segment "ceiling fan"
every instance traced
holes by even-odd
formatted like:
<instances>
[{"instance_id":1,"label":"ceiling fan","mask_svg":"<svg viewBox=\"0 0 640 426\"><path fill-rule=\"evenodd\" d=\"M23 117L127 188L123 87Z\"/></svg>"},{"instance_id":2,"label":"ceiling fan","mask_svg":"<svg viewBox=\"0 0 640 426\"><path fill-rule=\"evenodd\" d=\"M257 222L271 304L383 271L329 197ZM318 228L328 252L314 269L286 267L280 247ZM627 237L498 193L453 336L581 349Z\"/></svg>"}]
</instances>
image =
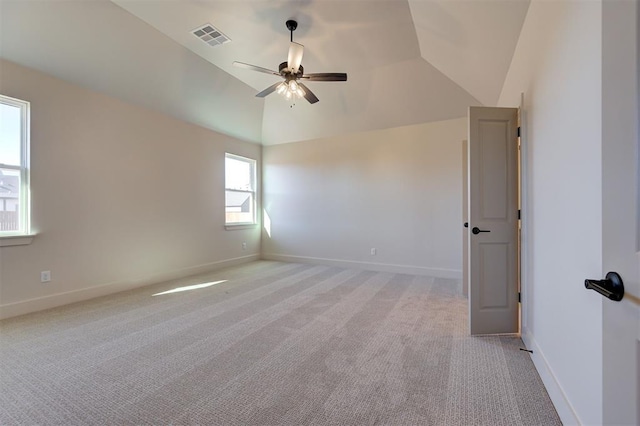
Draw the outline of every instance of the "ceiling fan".
<instances>
[{"instance_id":1,"label":"ceiling fan","mask_svg":"<svg viewBox=\"0 0 640 426\"><path fill-rule=\"evenodd\" d=\"M287 62L280 63L278 72L272 70L240 62L233 62L234 66L274 75L284 78L284 82L279 82L272 85L257 94L256 97L265 97L275 91L285 96L289 99L297 97L304 97L309 103L313 104L319 101L316 95L300 80L313 81L347 81L347 73L324 73L304 74L304 69L301 64L303 55L304 46L293 41L293 32L297 27L297 22L294 20L288 20L285 25L291 34L291 40Z\"/></svg>"}]
</instances>

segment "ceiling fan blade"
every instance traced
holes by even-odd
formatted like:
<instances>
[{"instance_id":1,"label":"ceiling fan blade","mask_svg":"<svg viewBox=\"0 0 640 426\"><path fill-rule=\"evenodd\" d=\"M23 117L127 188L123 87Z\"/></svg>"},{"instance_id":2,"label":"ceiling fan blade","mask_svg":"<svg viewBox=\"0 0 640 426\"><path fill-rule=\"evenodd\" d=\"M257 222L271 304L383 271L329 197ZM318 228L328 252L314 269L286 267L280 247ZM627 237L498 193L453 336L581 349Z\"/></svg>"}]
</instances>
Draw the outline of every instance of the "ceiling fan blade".
<instances>
[{"instance_id":1,"label":"ceiling fan blade","mask_svg":"<svg viewBox=\"0 0 640 426\"><path fill-rule=\"evenodd\" d=\"M300 66L302 61L304 46L300 44L295 42L291 42L290 45L288 56L287 66L294 74L298 72Z\"/></svg>"},{"instance_id":2,"label":"ceiling fan blade","mask_svg":"<svg viewBox=\"0 0 640 426\"><path fill-rule=\"evenodd\" d=\"M313 104L319 101L317 97L308 87L303 84L299 82L298 81L298 85L303 89L304 93L304 98L311 104Z\"/></svg>"},{"instance_id":3,"label":"ceiling fan blade","mask_svg":"<svg viewBox=\"0 0 640 426\"><path fill-rule=\"evenodd\" d=\"M233 66L240 68L242 68L260 72L274 75L281 76L282 75L278 72L264 68L253 65L235 61L234 63L233 61Z\"/></svg>"},{"instance_id":4,"label":"ceiling fan blade","mask_svg":"<svg viewBox=\"0 0 640 426\"><path fill-rule=\"evenodd\" d=\"M313 74L307 74L300 77L309 81L347 81L347 73L315 73Z\"/></svg>"},{"instance_id":5,"label":"ceiling fan blade","mask_svg":"<svg viewBox=\"0 0 640 426\"><path fill-rule=\"evenodd\" d=\"M256 93L256 97L258 97L263 98L272 93L277 89L279 85L283 84L283 82L279 82L270 86L257 94Z\"/></svg>"}]
</instances>

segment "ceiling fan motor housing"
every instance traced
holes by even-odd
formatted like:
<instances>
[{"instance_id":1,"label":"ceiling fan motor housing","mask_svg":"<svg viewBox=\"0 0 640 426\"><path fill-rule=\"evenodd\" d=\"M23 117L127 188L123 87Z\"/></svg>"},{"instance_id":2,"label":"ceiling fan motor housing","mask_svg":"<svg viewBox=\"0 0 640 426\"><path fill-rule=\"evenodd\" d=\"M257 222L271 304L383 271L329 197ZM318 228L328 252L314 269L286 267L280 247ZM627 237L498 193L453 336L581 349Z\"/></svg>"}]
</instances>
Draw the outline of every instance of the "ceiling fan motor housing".
<instances>
[{"instance_id":1,"label":"ceiling fan motor housing","mask_svg":"<svg viewBox=\"0 0 640 426\"><path fill-rule=\"evenodd\" d=\"M291 77L296 79L301 77L304 73L304 69L302 65L300 65L297 73L292 73L288 68L288 63L286 62L282 62L279 66L279 73L285 78L290 75Z\"/></svg>"}]
</instances>

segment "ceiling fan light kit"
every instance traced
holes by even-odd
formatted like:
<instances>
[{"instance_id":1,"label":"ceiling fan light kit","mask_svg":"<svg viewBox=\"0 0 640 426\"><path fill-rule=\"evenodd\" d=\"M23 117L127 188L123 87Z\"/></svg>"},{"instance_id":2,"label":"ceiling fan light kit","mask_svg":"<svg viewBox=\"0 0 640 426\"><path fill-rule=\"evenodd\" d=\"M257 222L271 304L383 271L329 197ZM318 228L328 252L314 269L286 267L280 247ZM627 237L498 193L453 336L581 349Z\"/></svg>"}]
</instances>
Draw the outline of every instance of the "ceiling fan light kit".
<instances>
[{"instance_id":1,"label":"ceiling fan light kit","mask_svg":"<svg viewBox=\"0 0 640 426\"><path fill-rule=\"evenodd\" d=\"M291 35L290 40L290 46L287 61L280 64L278 72L264 68L236 61L232 64L237 67L249 69L255 71L278 76L286 81L277 83L258 93L256 97L265 97L275 91L288 99L305 98L309 103L313 104L320 101L311 90L299 80L303 79L309 81L347 81L347 73L326 73L304 74L304 68L302 65L302 59L304 50L304 46L293 41L293 33L296 29L298 24L295 20L286 20L286 26Z\"/></svg>"}]
</instances>

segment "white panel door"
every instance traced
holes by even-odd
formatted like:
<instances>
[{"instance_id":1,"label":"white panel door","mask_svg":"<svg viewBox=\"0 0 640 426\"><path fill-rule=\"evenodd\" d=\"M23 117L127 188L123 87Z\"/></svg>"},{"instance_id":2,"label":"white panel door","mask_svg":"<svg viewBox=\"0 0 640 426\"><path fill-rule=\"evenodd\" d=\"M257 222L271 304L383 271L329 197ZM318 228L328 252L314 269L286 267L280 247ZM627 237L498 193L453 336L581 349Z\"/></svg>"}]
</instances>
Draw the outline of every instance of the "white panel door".
<instances>
[{"instance_id":1,"label":"white panel door","mask_svg":"<svg viewBox=\"0 0 640 426\"><path fill-rule=\"evenodd\" d=\"M639 197L640 105L640 4L636 2L603 2L603 126L602 155L603 273L616 272L622 278L625 294L620 302L612 301L593 292L593 297L601 297L603 305L602 354L603 388L603 425L640 425L640 216L638 210Z\"/></svg>"},{"instance_id":2,"label":"white panel door","mask_svg":"<svg viewBox=\"0 0 640 426\"><path fill-rule=\"evenodd\" d=\"M518 273L518 252L517 243L518 221L518 175L517 108L470 107L469 114L468 165L469 211L469 310L470 331L472 335L484 334L519 333Z\"/></svg>"}]
</instances>

